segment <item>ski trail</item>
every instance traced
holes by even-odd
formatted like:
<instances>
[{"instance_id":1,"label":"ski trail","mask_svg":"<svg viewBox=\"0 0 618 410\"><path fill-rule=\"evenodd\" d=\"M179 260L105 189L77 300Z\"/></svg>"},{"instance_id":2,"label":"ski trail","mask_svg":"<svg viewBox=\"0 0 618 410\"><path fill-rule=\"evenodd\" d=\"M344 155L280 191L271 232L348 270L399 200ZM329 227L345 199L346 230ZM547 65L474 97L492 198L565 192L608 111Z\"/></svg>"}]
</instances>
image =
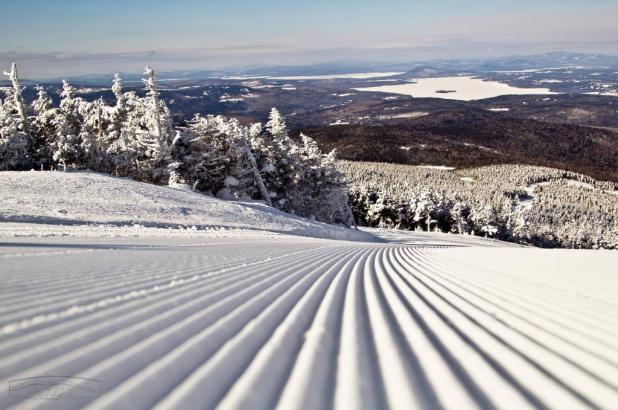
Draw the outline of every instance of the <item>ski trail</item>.
<instances>
[{"instance_id":1,"label":"ski trail","mask_svg":"<svg viewBox=\"0 0 618 410\"><path fill-rule=\"evenodd\" d=\"M239 270L240 277L224 278L214 285L210 282L206 282L200 287L195 287L189 290L179 290L175 294L159 295L155 298L146 299L141 301L140 305L132 305L125 315L120 315L112 309L101 312L105 315L94 325L85 320L91 326L83 326L83 320L77 332L71 333L66 332L75 326L61 324L48 329L42 329L38 339L48 341L49 333L59 329L64 331L63 336L58 339L37 345L36 348L6 357L0 363L0 370L11 364L21 360L27 360L33 363L42 361L45 354L56 356L59 342L64 349L78 346L92 340L97 340L104 336L112 335L116 330L126 329L133 331L144 324L143 320L153 318L159 314L161 319L177 311L185 313L198 309L205 303L211 303L241 290L248 283L260 284L255 279L274 277L269 274L272 264L255 270L251 267L244 267ZM292 267L303 263L304 258L300 256L296 258L292 258L277 262L274 266L285 266ZM17 338L15 343L3 343L4 349L0 348L0 352L18 348L25 342L22 338ZM28 343L34 342L29 337Z\"/></svg>"},{"instance_id":2,"label":"ski trail","mask_svg":"<svg viewBox=\"0 0 618 410\"><path fill-rule=\"evenodd\" d=\"M55 374L75 374L87 366L96 364L100 357L108 357L118 351L133 346L133 340L143 338L143 342L147 343L151 340L161 339L162 346L172 348L181 340L204 324L216 319L220 315L229 311L240 305L248 303L247 298L254 297L266 304L269 300L261 293L273 284L280 283L275 289L286 290L286 284L292 283L294 275L285 275L289 270L284 269L277 274L272 275L265 273L266 277L249 285L240 283L244 288L234 285L234 289L225 289L193 299L183 305L179 305L158 315L152 315L146 320L129 327L120 326L117 331L101 337L92 338L90 343L80 348L69 351L63 355L57 356L57 351L52 350L44 352L50 360L27 370L24 374L46 374L51 372ZM30 363L37 363L43 360L41 356L34 358L30 351L25 358L26 362L14 363L15 359L7 362L7 365L20 366ZM133 367L124 365L111 370L118 372L123 371L130 371ZM168 338L160 338L163 328L168 332ZM78 334L74 339L81 343L85 340ZM141 353L147 355L153 353L145 348ZM288 265L286 269L293 269L295 265ZM296 266L300 266L303 262L299 262ZM67 348L63 342L62 347Z\"/></svg>"},{"instance_id":3,"label":"ski trail","mask_svg":"<svg viewBox=\"0 0 618 410\"><path fill-rule=\"evenodd\" d=\"M558 252L514 247L497 242L446 235L385 233L390 243L366 243L310 239L241 238L234 242L182 244L133 239L131 243L74 245L34 239L25 245L0 247L0 384L7 387L13 381L30 377L64 375L99 381L103 391L80 398L45 400L36 389L0 396L0 408L15 409L233 409L511 409L613 409L618 401L618 288L614 270L618 260L614 253Z\"/></svg>"},{"instance_id":4,"label":"ski trail","mask_svg":"<svg viewBox=\"0 0 618 410\"><path fill-rule=\"evenodd\" d=\"M305 333L304 342L278 403L278 408L285 409L298 408L298 402L310 408L317 408L326 403L333 404L337 370L337 363L331 359L341 353L341 331L343 320L343 312L346 301L345 293L352 275L359 274L368 255L371 251L367 250L354 260L349 261L345 268L336 276L323 301L309 330Z\"/></svg>"}]
</instances>

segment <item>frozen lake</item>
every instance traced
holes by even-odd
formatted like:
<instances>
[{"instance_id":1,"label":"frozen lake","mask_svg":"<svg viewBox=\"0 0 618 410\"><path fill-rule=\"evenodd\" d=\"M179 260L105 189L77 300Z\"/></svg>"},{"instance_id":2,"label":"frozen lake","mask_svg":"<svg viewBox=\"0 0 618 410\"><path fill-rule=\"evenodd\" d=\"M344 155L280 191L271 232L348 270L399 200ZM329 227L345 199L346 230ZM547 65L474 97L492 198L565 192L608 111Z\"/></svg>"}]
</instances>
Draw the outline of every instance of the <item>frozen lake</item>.
<instances>
[{"instance_id":1,"label":"frozen lake","mask_svg":"<svg viewBox=\"0 0 618 410\"><path fill-rule=\"evenodd\" d=\"M440 77L438 78L431 78L415 79L411 82L406 84L388 85L373 87L360 88L354 89L358 91L391 93L396 94L408 95L419 98L436 98L467 101L491 98L504 95L535 95L556 94L545 88L523 88L513 87L507 84L494 81L486 81L472 77Z\"/></svg>"}]
</instances>

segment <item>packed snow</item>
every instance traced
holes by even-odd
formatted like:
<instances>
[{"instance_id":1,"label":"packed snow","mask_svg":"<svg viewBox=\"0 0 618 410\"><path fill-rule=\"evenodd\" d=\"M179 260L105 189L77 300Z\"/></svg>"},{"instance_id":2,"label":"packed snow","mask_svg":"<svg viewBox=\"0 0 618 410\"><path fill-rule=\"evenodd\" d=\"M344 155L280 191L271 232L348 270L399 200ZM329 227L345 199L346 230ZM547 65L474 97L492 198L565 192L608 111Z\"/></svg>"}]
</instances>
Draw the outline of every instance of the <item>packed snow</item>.
<instances>
[{"instance_id":1,"label":"packed snow","mask_svg":"<svg viewBox=\"0 0 618 410\"><path fill-rule=\"evenodd\" d=\"M0 238L0 312L0 381L10 392L0 396L0 409L168 409L247 409L334 408L338 409L423 408L469 409L476 408L612 408L618 400L618 315L615 253L523 248L480 238L439 234L370 230L390 242L385 244L322 240L301 237L171 238Z\"/></svg>"},{"instance_id":2,"label":"packed snow","mask_svg":"<svg viewBox=\"0 0 618 410\"><path fill-rule=\"evenodd\" d=\"M523 88L513 87L507 84L494 81L485 81L480 78L460 76L461 77L449 77L427 78L414 79L410 83L391 85L384 85L373 87L355 88L356 91L375 92L409 95L418 98L435 98L467 101L498 97L504 95L535 95L556 94L545 88Z\"/></svg>"}]
</instances>

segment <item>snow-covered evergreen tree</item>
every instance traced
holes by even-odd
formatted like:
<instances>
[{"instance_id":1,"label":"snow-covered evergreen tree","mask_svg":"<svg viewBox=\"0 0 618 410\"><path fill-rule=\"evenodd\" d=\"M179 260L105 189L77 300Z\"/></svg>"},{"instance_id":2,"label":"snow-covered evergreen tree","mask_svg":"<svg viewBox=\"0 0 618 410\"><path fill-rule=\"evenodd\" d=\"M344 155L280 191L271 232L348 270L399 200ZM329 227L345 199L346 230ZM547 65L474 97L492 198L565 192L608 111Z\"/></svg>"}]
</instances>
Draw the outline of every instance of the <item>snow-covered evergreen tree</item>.
<instances>
[{"instance_id":1,"label":"snow-covered evergreen tree","mask_svg":"<svg viewBox=\"0 0 618 410\"><path fill-rule=\"evenodd\" d=\"M105 153L107 158L107 167L110 172L117 174L127 174L127 171L130 167L128 163L127 153L128 149L123 140L123 131L127 120L126 97L123 93L122 81L119 74L115 72L113 81L112 90L116 99L115 105L107 110L108 114L108 123L104 138Z\"/></svg>"},{"instance_id":2,"label":"snow-covered evergreen tree","mask_svg":"<svg viewBox=\"0 0 618 410\"><path fill-rule=\"evenodd\" d=\"M348 203L347 191L343 182L341 173L336 169L336 150L326 155L322 154L316 142L309 137L301 133L301 143L293 147L296 173L296 180L292 191L288 194L290 211L303 216L311 216L323 221L342 223L352 225L354 221Z\"/></svg>"},{"instance_id":3,"label":"snow-covered evergreen tree","mask_svg":"<svg viewBox=\"0 0 618 410\"><path fill-rule=\"evenodd\" d=\"M28 140L24 132L19 129L19 122L15 114L12 106L6 104L0 99L0 170L23 169L29 164L28 157Z\"/></svg>"},{"instance_id":4,"label":"snow-covered evergreen tree","mask_svg":"<svg viewBox=\"0 0 618 410\"><path fill-rule=\"evenodd\" d=\"M432 218L431 212L434 208L435 201L430 191L424 190L426 191L421 192L420 197L416 198L415 205L413 209L414 213L414 217L413 219L416 223L423 221L425 225L424 229L431 232L431 225L434 221Z\"/></svg>"},{"instance_id":5,"label":"snow-covered evergreen tree","mask_svg":"<svg viewBox=\"0 0 618 410\"><path fill-rule=\"evenodd\" d=\"M22 95L22 88L19 81L16 65L17 64L13 63L9 72L4 72L9 78L12 86L5 92L6 98L0 103L0 168L5 169L26 169L32 165L32 145L30 139L30 128L25 105Z\"/></svg>"},{"instance_id":6,"label":"snow-covered evergreen tree","mask_svg":"<svg viewBox=\"0 0 618 410\"><path fill-rule=\"evenodd\" d=\"M253 136L251 143L253 150L256 154L256 160L261 172L267 189L274 205L283 210L289 210L289 195L293 190L298 178L297 170L295 166L298 160L295 156L298 151L296 144L288 135L287 128L284 118L276 108L272 108L266 127L266 132Z\"/></svg>"},{"instance_id":7,"label":"snow-covered evergreen tree","mask_svg":"<svg viewBox=\"0 0 618 410\"><path fill-rule=\"evenodd\" d=\"M349 203L348 188L343 176L337 167L337 161L336 150L333 150L321 159L321 182L317 185L319 187L316 204L317 210L315 214L317 219L325 222L336 223L342 223L348 226L357 226Z\"/></svg>"},{"instance_id":8,"label":"snow-covered evergreen tree","mask_svg":"<svg viewBox=\"0 0 618 410\"><path fill-rule=\"evenodd\" d=\"M144 73L145 77L143 81L147 91L146 98L134 100L129 115L128 124L131 129L128 132L129 138L135 137L140 151L138 158L142 178L155 181L162 181L167 179L167 163L171 149L172 131L171 115L164 101L160 99L156 86L156 78L154 70L146 66Z\"/></svg>"},{"instance_id":9,"label":"snow-covered evergreen tree","mask_svg":"<svg viewBox=\"0 0 618 410\"><path fill-rule=\"evenodd\" d=\"M259 135L262 133L262 127L261 123L254 123L247 131L249 132L244 132L242 136L241 143L245 151L246 157L249 163L249 166L253 173L254 180L262 200L264 200L267 205L272 206L271 198L268 190L265 184L254 154L251 149L250 142Z\"/></svg>"},{"instance_id":10,"label":"snow-covered evergreen tree","mask_svg":"<svg viewBox=\"0 0 618 410\"><path fill-rule=\"evenodd\" d=\"M245 139L249 131L236 120L229 120L220 116L208 116L204 117L197 115L191 123L186 132L175 138L172 151L172 170L176 177L200 190L209 192L225 199L252 197L256 190L255 175L247 153Z\"/></svg>"},{"instance_id":11,"label":"snow-covered evergreen tree","mask_svg":"<svg viewBox=\"0 0 618 410\"><path fill-rule=\"evenodd\" d=\"M26 105L22 96L23 88L20 86L16 63L12 63L11 68L9 72L4 71L4 75L8 76L11 83L11 89L7 96L8 104L11 104L16 113L19 120L18 124L20 131L24 133L28 138L30 135L30 130L29 121L26 110Z\"/></svg>"},{"instance_id":12,"label":"snow-covered evergreen tree","mask_svg":"<svg viewBox=\"0 0 618 410\"><path fill-rule=\"evenodd\" d=\"M76 97L76 89L63 79L63 90L61 94L61 100L55 123L56 127L56 135L53 144L53 160L58 164L64 167L69 166L74 166L79 167L84 160L84 154L82 149L80 136L81 130L81 118L80 109L83 102L81 98Z\"/></svg>"},{"instance_id":13,"label":"snow-covered evergreen tree","mask_svg":"<svg viewBox=\"0 0 618 410\"><path fill-rule=\"evenodd\" d=\"M470 215L470 219L473 225L473 233L480 234L481 236L485 236L490 237L494 235L498 232L498 228L495 223L496 219L490 206L486 205L478 208L473 208Z\"/></svg>"},{"instance_id":14,"label":"snow-covered evergreen tree","mask_svg":"<svg viewBox=\"0 0 618 410\"><path fill-rule=\"evenodd\" d=\"M43 167L48 170L54 163L52 147L56 137L56 121L57 111L52 105L52 101L43 86L37 86L37 99L32 103L32 107L34 114L31 120L31 139L33 150L34 160L36 168Z\"/></svg>"},{"instance_id":15,"label":"snow-covered evergreen tree","mask_svg":"<svg viewBox=\"0 0 618 410\"><path fill-rule=\"evenodd\" d=\"M464 201L459 200L454 203L449 212L452 222L451 232L461 234L465 234L470 233L470 229L467 220L470 214L470 209L468 205L463 202Z\"/></svg>"},{"instance_id":16,"label":"snow-covered evergreen tree","mask_svg":"<svg viewBox=\"0 0 618 410\"><path fill-rule=\"evenodd\" d=\"M82 104L81 111L83 119L79 138L81 142L81 149L84 156L82 166L86 168L98 171L104 171L108 169L106 152L107 148L107 141L106 132L108 128L108 108L102 98L93 102Z\"/></svg>"},{"instance_id":17,"label":"snow-covered evergreen tree","mask_svg":"<svg viewBox=\"0 0 618 410\"><path fill-rule=\"evenodd\" d=\"M113 81L112 90L116 99L116 104L108 110L109 124L107 129L105 146L108 160L108 166L111 172L117 175L128 176L128 175L137 176L140 167L138 159L141 148L138 143L138 135L141 128L141 105L140 100L134 92L123 93L122 81L119 74L115 73Z\"/></svg>"},{"instance_id":18,"label":"snow-covered evergreen tree","mask_svg":"<svg viewBox=\"0 0 618 410\"><path fill-rule=\"evenodd\" d=\"M119 73L115 73L114 75L112 88L111 89L116 99L116 104L117 108L118 106L123 107L125 98L123 94L123 89L122 80Z\"/></svg>"}]
</instances>

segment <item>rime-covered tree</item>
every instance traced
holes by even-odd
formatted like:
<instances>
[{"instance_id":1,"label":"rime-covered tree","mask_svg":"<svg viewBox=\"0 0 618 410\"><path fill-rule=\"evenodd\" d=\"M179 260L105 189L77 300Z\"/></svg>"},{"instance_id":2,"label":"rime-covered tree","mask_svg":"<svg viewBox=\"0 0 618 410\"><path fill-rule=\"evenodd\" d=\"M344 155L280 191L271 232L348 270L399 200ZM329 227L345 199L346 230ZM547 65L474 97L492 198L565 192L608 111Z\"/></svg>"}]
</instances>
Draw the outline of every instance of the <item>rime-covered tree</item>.
<instances>
[{"instance_id":1,"label":"rime-covered tree","mask_svg":"<svg viewBox=\"0 0 618 410\"><path fill-rule=\"evenodd\" d=\"M143 123L146 132L140 133L140 144L146 148L148 157L153 164L162 163L169 155L171 139L171 115L164 101L159 98L159 94L156 87L156 78L154 70L150 67L146 67L144 73L145 77L143 81L147 91L147 95L143 101L144 109L144 114Z\"/></svg>"},{"instance_id":2,"label":"rime-covered tree","mask_svg":"<svg viewBox=\"0 0 618 410\"><path fill-rule=\"evenodd\" d=\"M30 135L30 131L29 120L27 115L26 106L22 95L23 89L20 84L16 64L12 62L11 68L9 72L4 71L4 75L8 76L11 83L11 89L9 90L5 104L8 102L16 112L18 119L18 124L20 131L24 133L28 138Z\"/></svg>"},{"instance_id":3,"label":"rime-covered tree","mask_svg":"<svg viewBox=\"0 0 618 410\"><path fill-rule=\"evenodd\" d=\"M60 106L55 120L56 130L55 140L52 145L53 149L53 160L64 167L69 166L79 167L84 162L84 154L82 149L80 136L82 121L80 111L81 106L83 102L81 98L76 97L76 89L63 79L63 90L61 94Z\"/></svg>"},{"instance_id":4,"label":"rime-covered tree","mask_svg":"<svg viewBox=\"0 0 618 410\"><path fill-rule=\"evenodd\" d=\"M273 108L270 113L269 120L266 124L266 132L253 136L251 143L253 149L256 154L256 159L261 172L267 189L274 205L283 210L289 210L289 198L287 194L291 193L298 178L297 170L295 166L298 161L296 157L297 148L295 142L288 136L287 127L284 119L277 109Z\"/></svg>"},{"instance_id":5,"label":"rime-covered tree","mask_svg":"<svg viewBox=\"0 0 618 410\"><path fill-rule=\"evenodd\" d=\"M52 147L56 137L56 125L57 109L53 108L51 99L43 86L37 86L37 98L32 104L32 109L34 114L31 120L31 139L35 165L39 167L49 168L54 164Z\"/></svg>"},{"instance_id":6,"label":"rime-covered tree","mask_svg":"<svg viewBox=\"0 0 618 410\"><path fill-rule=\"evenodd\" d=\"M413 220L416 222L424 221L425 226L425 230L431 231L431 226L434 221L431 213L434 208L435 204L435 200L432 195L430 191L425 190L421 192L420 196L416 199L414 209L414 216Z\"/></svg>"},{"instance_id":7,"label":"rime-covered tree","mask_svg":"<svg viewBox=\"0 0 618 410\"><path fill-rule=\"evenodd\" d=\"M348 203L347 192L340 173L336 167L336 152L333 151L327 155L323 155L315 141L306 135L301 134L301 144L294 147L294 157L296 161L296 182L293 186L293 190L288 194L290 203L290 210L300 215L311 216L323 221L350 224L354 223Z\"/></svg>"},{"instance_id":8,"label":"rime-covered tree","mask_svg":"<svg viewBox=\"0 0 618 410\"><path fill-rule=\"evenodd\" d=\"M251 170L252 170L253 175L256 186L262 200L264 200L267 205L272 206L271 198L268 190L265 184L254 154L251 149L250 142L259 135L261 134L262 128L261 122L253 124L247 129L243 133L241 140L241 144L243 148Z\"/></svg>"},{"instance_id":9,"label":"rime-covered tree","mask_svg":"<svg viewBox=\"0 0 618 410\"><path fill-rule=\"evenodd\" d=\"M454 202L449 211L450 217L452 223L450 231L453 233L464 234L470 233L470 230L468 222L468 218L470 214L470 207L464 202L460 200Z\"/></svg>"},{"instance_id":10,"label":"rime-covered tree","mask_svg":"<svg viewBox=\"0 0 618 410\"><path fill-rule=\"evenodd\" d=\"M323 183L322 164L322 154L317 145L312 139L301 133L301 143L292 145L292 153L295 160L295 183L290 186L291 190L287 194L289 201L289 210L301 215L315 215L315 211Z\"/></svg>"},{"instance_id":11,"label":"rime-covered tree","mask_svg":"<svg viewBox=\"0 0 618 410\"><path fill-rule=\"evenodd\" d=\"M250 131L236 120L229 120L221 116L208 116L204 117L197 115L186 130L175 139L172 150L172 161L170 170L176 179L189 184L199 190L209 192L225 199L240 198L249 198L259 191L255 178L254 170L247 152L246 139L247 135Z\"/></svg>"},{"instance_id":12,"label":"rime-covered tree","mask_svg":"<svg viewBox=\"0 0 618 410\"><path fill-rule=\"evenodd\" d=\"M115 73L114 75L112 87L111 89L116 99L116 106L118 107L122 107L125 105L124 102L125 98L123 94L123 89L122 80L119 73Z\"/></svg>"},{"instance_id":13,"label":"rime-covered tree","mask_svg":"<svg viewBox=\"0 0 618 410\"><path fill-rule=\"evenodd\" d=\"M614 193L615 183L600 182L584 175L555 169L522 165L499 165L461 170L453 172L401 165L377 163L356 163L344 161L337 164L345 176L356 218L365 225L427 230L427 214L431 215L430 229L456 233L467 233L547 247L615 248L618 241L618 201ZM430 192L431 201L426 201L426 212L416 213L420 197L428 196Z\"/></svg>"},{"instance_id":14,"label":"rime-covered tree","mask_svg":"<svg viewBox=\"0 0 618 410\"><path fill-rule=\"evenodd\" d=\"M28 151L28 140L25 134L20 129L18 120L11 105L6 104L0 99L0 170L23 169L29 164Z\"/></svg>"},{"instance_id":15,"label":"rime-covered tree","mask_svg":"<svg viewBox=\"0 0 618 410\"><path fill-rule=\"evenodd\" d=\"M106 133L109 127L108 111L109 109L101 98L93 102L83 104L81 108L81 112L83 120L79 137L81 144L81 150L84 156L82 163L83 167L98 171L103 171L108 170L107 161L107 150L108 138L106 138Z\"/></svg>"},{"instance_id":16,"label":"rime-covered tree","mask_svg":"<svg viewBox=\"0 0 618 410\"><path fill-rule=\"evenodd\" d=\"M143 112L143 106L142 101L133 90L123 94L121 80L119 75L115 74L112 89L116 98L116 103L109 111L109 124L106 136L106 151L109 161L109 166L113 174L124 176L131 176L141 179L145 179L144 172L140 163L140 158L144 158L144 148L139 142L140 133L144 131L144 126L142 122Z\"/></svg>"},{"instance_id":17,"label":"rime-covered tree","mask_svg":"<svg viewBox=\"0 0 618 410\"><path fill-rule=\"evenodd\" d=\"M0 107L0 167L4 169L24 169L32 166L32 145L30 139L30 133L29 120L27 116L25 104L22 95L22 88L19 81L16 65L17 64L13 63L9 72L4 72L11 82L11 87L5 92L6 96Z\"/></svg>"},{"instance_id":18,"label":"rime-covered tree","mask_svg":"<svg viewBox=\"0 0 618 410\"><path fill-rule=\"evenodd\" d=\"M337 167L337 161L336 150L332 150L328 155L322 157L321 166L321 175L322 181L319 185L319 191L316 216L318 220L336 223L342 223L348 226L356 225L352 211L349 203L348 188L343 176Z\"/></svg>"},{"instance_id":19,"label":"rime-covered tree","mask_svg":"<svg viewBox=\"0 0 618 410\"><path fill-rule=\"evenodd\" d=\"M126 128L128 119L127 102L127 98L136 98L133 92L128 96L123 93L122 81L119 74L115 73L113 78L112 91L116 100L115 105L111 107L106 107L107 117L108 122L104 137L104 143L107 169L111 172L118 175L126 175L130 174L130 170L134 168L135 161L132 154L134 151L128 142L128 133Z\"/></svg>"}]
</instances>

